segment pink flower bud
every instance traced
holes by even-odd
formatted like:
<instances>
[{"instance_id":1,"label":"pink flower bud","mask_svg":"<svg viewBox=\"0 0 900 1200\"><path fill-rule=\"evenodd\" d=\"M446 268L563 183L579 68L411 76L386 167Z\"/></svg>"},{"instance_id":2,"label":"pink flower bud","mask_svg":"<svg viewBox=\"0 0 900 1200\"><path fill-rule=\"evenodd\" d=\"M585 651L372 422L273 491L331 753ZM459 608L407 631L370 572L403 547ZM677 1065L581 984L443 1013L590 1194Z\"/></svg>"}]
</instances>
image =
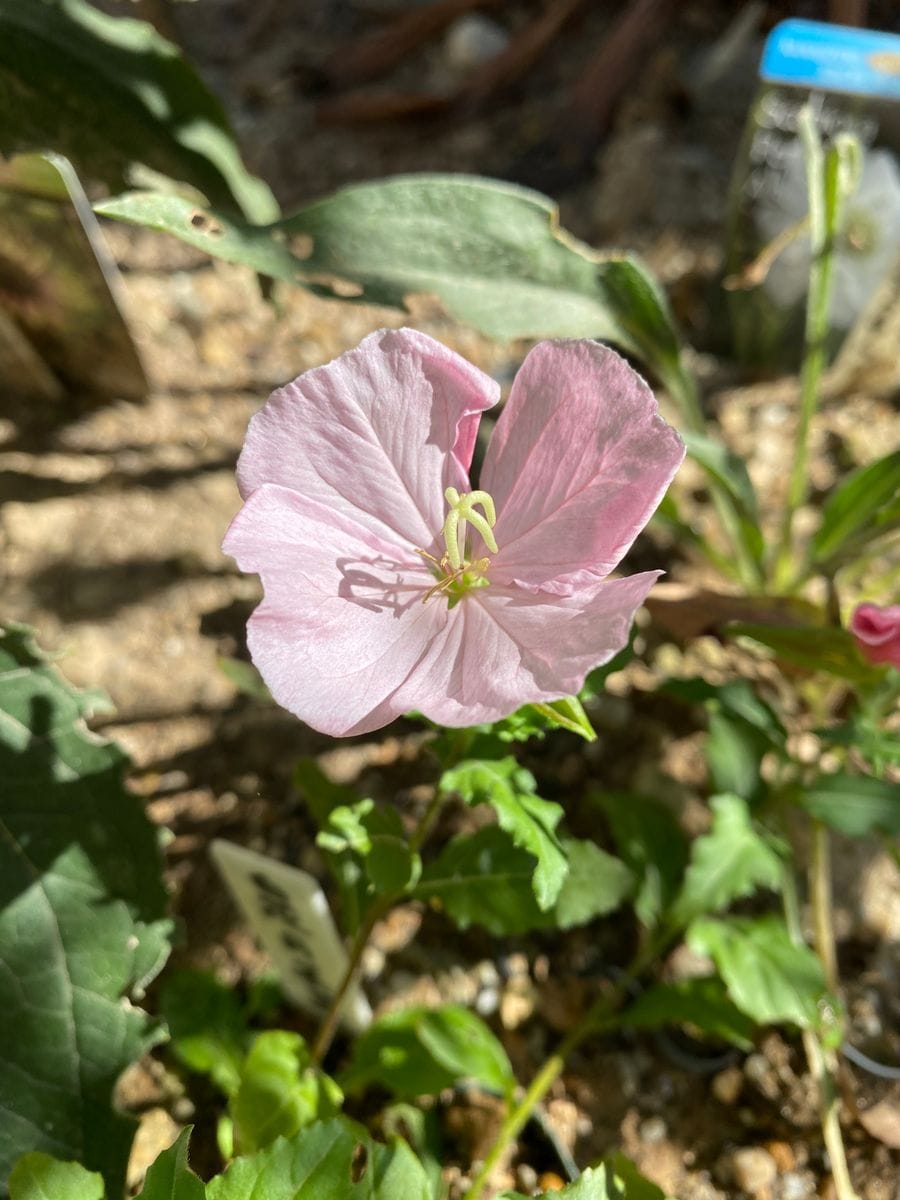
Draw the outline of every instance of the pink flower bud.
<instances>
[{"instance_id":1,"label":"pink flower bud","mask_svg":"<svg viewBox=\"0 0 900 1200\"><path fill-rule=\"evenodd\" d=\"M852 615L849 627L861 654L872 664L891 664L896 667L900 667L900 605L882 607L868 602L857 606Z\"/></svg>"}]
</instances>

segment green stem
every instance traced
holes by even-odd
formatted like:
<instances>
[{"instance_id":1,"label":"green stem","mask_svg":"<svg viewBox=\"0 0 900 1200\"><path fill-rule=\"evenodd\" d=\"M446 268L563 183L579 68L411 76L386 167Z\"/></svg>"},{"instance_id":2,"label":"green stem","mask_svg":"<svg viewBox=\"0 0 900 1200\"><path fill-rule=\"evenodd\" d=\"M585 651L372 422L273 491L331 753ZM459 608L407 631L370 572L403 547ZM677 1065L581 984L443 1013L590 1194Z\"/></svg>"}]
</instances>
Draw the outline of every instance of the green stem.
<instances>
[{"instance_id":1,"label":"green stem","mask_svg":"<svg viewBox=\"0 0 900 1200\"><path fill-rule=\"evenodd\" d=\"M827 363L827 341L834 269L834 241L840 230L845 203L855 186L859 148L845 137L836 139L835 144L824 155L820 136L810 108L803 108L798 118L798 131L804 146L809 203L811 259L805 323L800 402L788 490L774 562L774 585L779 590L794 583L798 567L794 561L793 528L795 514L808 496L809 437L813 418L818 407L822 379Z\"/></svg>"},{"instance_id":2,"label":"green stem","mask_svg":"<svg viewBox=\"0 0 900 1200\"><path fill-rule=\"evenodd\" d=\"M835 1052L825 1047L814 1030L806 1028L803 1032L803 1041L810 1072L816 1082L819 1101L820 1120L824 1143L829 1157L836 1196L836 1200L859 1200L851 1182L839 1117L839 1098L835 1082L838 1063ZM786 862L782 875L782 894L786 923L792 940L798 945L804 945L796 886L790 864Z\"/></svg>"},{"instance_id":3,"label":"green stem","mask_svg":"<svg viewBox=\"0 0 900 1200\"><path fill-rule=\"evenodd\" d=\"M363 955L376 924L408 893L404 890L382 896L373 902L355 935L344 974L325 1015L310 1052L311 1063L316 1066L322 1062L336 1034L344 1001L352 985L356 982ZM409 844L412 854L417 853L430 832L439 811L448 795L436 787L435 793L410 836Z\"/></svg>"}]
</instances>

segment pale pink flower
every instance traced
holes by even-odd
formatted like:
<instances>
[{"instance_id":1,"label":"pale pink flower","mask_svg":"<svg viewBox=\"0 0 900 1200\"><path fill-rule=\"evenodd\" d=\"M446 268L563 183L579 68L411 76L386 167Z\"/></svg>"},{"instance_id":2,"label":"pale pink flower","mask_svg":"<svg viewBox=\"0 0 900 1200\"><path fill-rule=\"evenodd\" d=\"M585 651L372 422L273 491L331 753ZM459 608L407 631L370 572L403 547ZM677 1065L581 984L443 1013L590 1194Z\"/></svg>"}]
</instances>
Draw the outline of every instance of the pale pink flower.
<instances>
[{"instance_id":1,"label":"pale pink flower","mask_svg":"<svg viewBox=\"0 0 900 1200\"><path fill-rule=\"evenodd\" d=\"M238 466L238 483L245 502L226 535L224 547L244 569L261 575L265 596L247 625L250 654L277 701L314 728L338 736L369 732L414 709L446 727L497 720L529 702L549 702L578 692L589 669L608 660L626 644L633 617L660 572L607 579L659 503L684 454L681 441L659 415L650 389L621 357L593 341L549 341L535 347L523 363L492 437L476 493L467 478L481 414L499 399L498 384L455 353L415 330L382 330L324 367L311 370L275 393L251 421Z\"/></svg>"},{"instance_id":2,"label":"pale pink flower","mask_svg":"<svg viewBox=\"0 0 900 1200\"><path fill-rule=\"evenodd\" d=\"M857 606L852 615L849 627L860 653L872 664L891 664L900 669L900 605L883 607L870 603L864 603Z\"/></svg>"}]
</instances>

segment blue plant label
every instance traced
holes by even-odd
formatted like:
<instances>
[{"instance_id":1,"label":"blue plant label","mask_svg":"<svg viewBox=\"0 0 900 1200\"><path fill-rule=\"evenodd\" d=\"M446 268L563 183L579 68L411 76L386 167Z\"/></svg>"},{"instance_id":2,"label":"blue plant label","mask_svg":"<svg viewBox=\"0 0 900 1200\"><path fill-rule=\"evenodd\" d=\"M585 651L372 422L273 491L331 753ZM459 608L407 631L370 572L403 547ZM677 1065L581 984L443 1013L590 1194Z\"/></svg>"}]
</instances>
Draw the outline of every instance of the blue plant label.
<instances>
[{"instance_id":1,"label":"blue plant label","mask_svg":"<svg viewBox=\"0 0 900 1200\"><path fill-rule=\"evenodd\" d=\"M790 18L776 26L766 43L760 68L760 76L764 82L826 91L900 100L900 35Z\"/></svg>"},{"instance_id":2,"label":"blue plant label","mask_svg":"<svg viewBox=\"0 0 900 1200\"><path fill-rule=\"evenodd\" d=\"M218 839L211 844L211 856L239 909L272 959L287 998L298 1007L319 1017L325 1014L347 968L348 956L337 931L325 896L316 879L305 872L229 842ZM372 1009L359 986L352 986L340 1011L342 1022L351 1032L360 1033L372 1022Z\"/></svg>"}]
</instances>

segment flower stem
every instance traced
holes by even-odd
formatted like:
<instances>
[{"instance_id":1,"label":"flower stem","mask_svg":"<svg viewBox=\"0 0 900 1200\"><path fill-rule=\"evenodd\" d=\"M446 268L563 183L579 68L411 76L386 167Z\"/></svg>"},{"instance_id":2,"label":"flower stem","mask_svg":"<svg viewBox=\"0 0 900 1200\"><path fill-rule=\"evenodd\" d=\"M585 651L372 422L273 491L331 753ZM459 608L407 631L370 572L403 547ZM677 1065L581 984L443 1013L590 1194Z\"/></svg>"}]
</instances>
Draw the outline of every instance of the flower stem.
<instances>
[{"instance_id":1,"label":"flower stem","mask_svg":"<svg viewBox=\"0 0 900 1200\"><path fill-rule=\"evenodd\" d=\"M794 561L793 526L796 511L806 500L808 493L809 438L812 421L818 407L822 378L827 362L827 341L834 268L834 244L841 227L846 202L858 182L861 150L857 141L847 135L840 135L827 152L823 152L822 142L811 109L804 106L798 117L798 131L804 146L809 204L811 259L805 323L800 402L788 490L774 562L774 583L777 588L788 587L798 569Z\"/></svg>"},{"instance_id":2,"label":"flower stem","mask_svg":"<svg viewBox=\"0 0 900 1200\"><path fill-rule=\"evenodd\" d=\"M851 1182L839 1117L839 1098L835 1082L837 1067L837 1057L834 1050L827 1048L813 1029L804 1029L803 1042L810 1072L816 1083L819 1100L820 1121L824 1142L829 1158L836 1196L836 1200L859 1200ZM795 880L790 865L786 862L782 876L782 894L786 923L792 940L799 945L804 945ZM814 852L813 861L818 871L828 859L817 858ZM824 918L830 931L830 901L827 914ZM817 913L816 919L818 940L818 927L821 914Z\"/></svg>"}]
</instances>

